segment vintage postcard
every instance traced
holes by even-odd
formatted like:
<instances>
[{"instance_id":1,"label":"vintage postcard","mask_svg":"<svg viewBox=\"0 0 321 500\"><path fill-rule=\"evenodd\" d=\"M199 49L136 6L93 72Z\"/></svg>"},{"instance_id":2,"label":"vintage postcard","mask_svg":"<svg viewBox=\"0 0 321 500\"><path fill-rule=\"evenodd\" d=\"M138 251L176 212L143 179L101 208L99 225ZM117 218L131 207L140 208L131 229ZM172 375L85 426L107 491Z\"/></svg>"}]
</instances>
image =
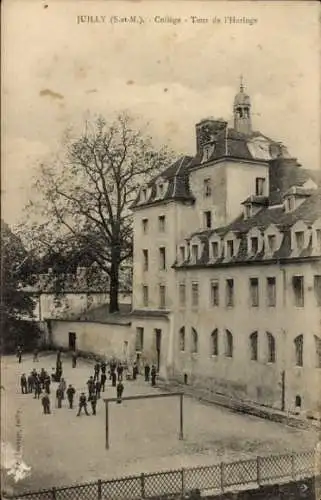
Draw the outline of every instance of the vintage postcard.
<instances>
[{"instance_id":1,"label":"vintage postcard","mask_svg":"<svg viewBox=\"0 0 321 500\"><path fill-rule=\"evenodd\" d=\"M50 500L228 498L300 498L320 500L321 336L320 4L316 1L148 1L4 0L2 7L2 138L1 301L1 498L9 499Z\"/></svg>"}]
</instances>

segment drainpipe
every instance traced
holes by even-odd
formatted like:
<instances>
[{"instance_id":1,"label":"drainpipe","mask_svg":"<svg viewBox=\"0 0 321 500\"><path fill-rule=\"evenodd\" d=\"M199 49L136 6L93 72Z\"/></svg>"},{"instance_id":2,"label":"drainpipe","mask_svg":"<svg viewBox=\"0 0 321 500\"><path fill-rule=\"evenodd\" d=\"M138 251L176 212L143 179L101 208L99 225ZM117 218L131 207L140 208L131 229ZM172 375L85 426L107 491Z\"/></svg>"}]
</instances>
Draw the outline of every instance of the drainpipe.
<instances>
[{"instance_id":1,"label":"drainpipe","mask_svg":"<svg viewBox=\"0 0 321 500\"><path fill-rule=\"evenodd\" d=\"M285 412L285 402L286 380L286 330L282 329L282 363L281 382L281 410ZM284 311L287 305L286 294L286 270L281 267L282 279L282 305Z\"/></svg>"}]
</instances>

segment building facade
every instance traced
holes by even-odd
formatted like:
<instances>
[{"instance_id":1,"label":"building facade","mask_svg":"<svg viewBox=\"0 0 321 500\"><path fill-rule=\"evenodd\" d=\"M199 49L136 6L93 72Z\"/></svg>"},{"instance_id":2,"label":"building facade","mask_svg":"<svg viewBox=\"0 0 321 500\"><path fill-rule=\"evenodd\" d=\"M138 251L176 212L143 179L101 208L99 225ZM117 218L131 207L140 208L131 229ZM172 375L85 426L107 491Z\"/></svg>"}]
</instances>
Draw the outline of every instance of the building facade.
<instances>
[{"instance_id":1,"label":"building facade","mask_svg":"<svg viewBox=\"0 0 321 500\"><path fill-rule=\"evenodd\" d=\"M141 187L134 205L134 238L132 327L136 333L136 350L138 355L157 363L161 376L202 387L212 391L287 410L314 411L319 404L321 387L321 192L319 171L303 168L289 153L284 145L252 129L250 98L242 85L233 103L234 127L230 128L225 120L205 119L196 125L196 153L194 157L182 157L151 182Z\"/></svg>"}]
</instances>

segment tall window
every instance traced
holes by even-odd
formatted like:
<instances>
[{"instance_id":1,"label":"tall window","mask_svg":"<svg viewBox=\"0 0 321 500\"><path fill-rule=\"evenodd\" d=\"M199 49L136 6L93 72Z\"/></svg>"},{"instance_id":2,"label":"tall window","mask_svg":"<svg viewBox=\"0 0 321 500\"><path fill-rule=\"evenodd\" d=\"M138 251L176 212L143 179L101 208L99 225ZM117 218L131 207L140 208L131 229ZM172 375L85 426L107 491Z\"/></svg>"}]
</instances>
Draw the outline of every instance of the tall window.
<instances>
[{"instance_id":1,"label":"tall window","mask_svg":"<svg viewBox=\"0 0 321 500\"><path fill-rule=\"evenodd\" d=\"M251 306L254 307L258 307L259 305L259 283L258 278L250 278L250 296Z\"/></svg>"},{"instance_id":2,"label":"tall window","mask_svg":"<svg viewBox=\"0 0 321 500\"><path fill-rule=\"evenodd\" d=\"M218 343L218 329L216 329L212 332L211 337L211 354L212 356L216 356L219 354Z\"/></svg>"},{"instance_id":3,"label":"tall window","mask_svg":"<svg viewBox=\"0 0 321 500\"><path fill-rule=\"evenodd\" d=\"M186 305L186 287L185 283L180 283L179 286L179 304L182 308L183 307Z\"/></svg>"},{"instance_id":4,"label":"tall window","mask_svg":"<svg viewBox=\"0 0 321 500\"><path fill-rule=\"evenodd\" d=\"M232 279L227 279L226 282L226 306L230 307L234 306L234 280Z\"/></svg>"},{"instance_id":5,"label":"tall window","mask_svg":"<svg viewBox=\"0 0 321 500\"><path fill-rule=\"evenodd\" d=\"M160 247L159 250L159 266L160 270L166 270L166 251L165 247Z\"/></svg>"},{"instance_id":6,"label":"tall window","mask_svg":"<svg viewBox=\"0 0 321 500\"><path fill-rule=\"evenodd\" d=\"M179 347L180 351L185 351L185 327L181 327L179 331Z\"/></svg>"},{"instance_id":7,"label":"tall window","mask_svg":"<svg viewBox=\"0 0 321 500\"><path fill-rule=\"evenodd\" d=\"M193 327L191 330L191 352L194 353L198 353L198 336L197 332Z\"/></svg>"},{"instance_id":8,"label":"tall window","mask_svg":"<svg viewBox=\"0 0 321 500\"><path fill-rule=\"evenodd\" d=\"M213 307L218 306L219 306L219 283L217 280L213 280L210 285L211 287L211 304Z\"/></svg>"},{"instance_id":9,"label":"tall window","mask_svg":"<svg viewBox=\"0 0 321 500\"><path fill-rule=\"evenodd\" d=\"M143 249L143 269L144 271L148 271L149 264L148 253L148 249Z\"/></svg>"},{"instance_id":10,"label":"tall window","mask_svg":"<svg viewBox=\"0 0 321 500\"><path fill-rule=\"evenodd\" d=\"M232 333L228 330L225 330L225 356L228 357L233 357L233 337Z\"/></svg>"},{"instance_id":11,"label":"tall window","mask_svg":"<svg viewBox=\"0 0 321 500\"><path fill-rule=\"evenodd\" d=\"M296 249L299 251L303 250L304 246L304 231L296 231L295 234L295 241Z\"/></svg>"},{"instance_id":12,"label":"tall window","mask_svg":"<svg viewBox=\"0 0 321 500\"><path fill-rule=\"evenodd\" d=\"M276 305L276 278L274 277L268 277L267 280L267 305L270 307L275 307Z\"/></svg>"},{"instance_id":13,"label":"tall window","mask_svg":"<svg viewBox=\"0 0 321 500\"><path fill-rule=\"evenodd\" d=\"M276 354L275 339L273 335L269 332L266 332L267 344L267 361L271 363L274 363L276 359Z\"/></svg>"},{"instance_id":14,"label":"tall window","mask_svg":"<svg viewBox=\"0 0 321 500\"><path fill-rule=\"evenodd\" d=\"M148 307L149 303L149 298L148 287L147 285L143 285L142 290L143 288L143 305L144 307Z\"/></svg>"},{"instance_id":15,"label":"tall window","mask_svg":"<svg viewBox=\"0 0 321 500\"><path fill-rule=\"evenodd\" d=\"M148 233L148 220L149 219L146 218L142 219L142 225L143 233L146 234Z\"/></svg>"},{"instance_id":16,"label":"tall window","mask_svg":"<svg viewBox=\"0 0 321 500\"><path fill-rule=\"evenodd\" d=\"M140 351L139 352L143 351L144 339L144 328L142 327L137 327L136 330L136 351Z\"/></svg>"},{"instance_id":17,"label":"tall window","mask_svg":"<svg viewBox=\"0 0 321 500\"><path fill-rule=\"evenodd\" d=\"M256 237L251 237L251 254L255 255L256 253L257 255L258 249L258 238Z\"/></svg>"},{"instance_id":18,"label":"tall window","mask_svg":"<svg viewBox=\"0 0 321 500\"><path fill-rule=\"evenodd\" d=\"M192 285L192 307L197 307L199 303L199 286L197 282L193 282Z\"/></svg>"},{"instance_id":19,"label":"tall window","mask_svg":"<svg viewBox=\"0 0 321 500\"><path fill-rule=\"evenodd\" d=\"M179 250L180 261L183 262L185 261L185 246L181 246L180 245Z\"/></svg>"},{"instance_id":20,"label":"tall window","mask_svg":"<svg viewBox=\"0 0 321 500\"><path fill-rule=\"evenodd\" d=\"M159 305L160 309L164 309L166 306L166 289L165 285L159 285Z\"/></svg>"},{"instance_id":21,"label":"tall window","mask_svg":"<svg viewBox=\"0 0 321 500\"><path fill-rule=\"evenodd\" d=\"M195 264L197 262L198 258L198 246L199 245L196 244L192 245L192 260Z\"/></svg>"},{"instance_id":22,"label":"tall window","mask_svg":"<svg viewBox=\"0 0 321 500\"><path fill-rule=\"evenodd\" d=\"M321 229L316 229L315 233L316 235L316 249L319 253L321 250Z\"/></svg>"},{"instance_id":23,"label":"tall window","mask_svg":"<svg viewBox=\"0 0 321 500\"><path fill-rule=\"evenodd\" d=\"M250 335L250 354L251 360L257 361L258 359L258 332L256 331Z\"/></svg>"},{"instance_id":24,"label":"tall window","mask_svg":"<svg viewBox=\"0 0 321 500\"><path fill-rule=\"evenodd\" d=\"M264 195L265 179L266 178L262 178L258 177L257 179L256 177L255 189L255 193L257 196L261 196Z\"/></svg>"},{"instance_id":25,"label":"tall window","mask_svg":"<svg viewBox=\"0 0 321 500\"><path fill-rule=\"evenodd\" d=\"M317 305L320 306L321 306L321 275L315 275L314 278L314 292L316 300Z\"/></svg>"},{"instance_id":26,"label":"tall window","mask_svg":"<svg viewBox=\"0 0 321 500\"><path fill-rule=\"evenodd\" d=\"M226 244L227 256L227 258L232 258L234 255L234 241L232 240L228 240Z\"/></svg>"},{"instance_id":27,"label":"tall window","mask_svg":"<svg viewBox=\"0 0 321 500\"><path fill-rule=\"evenodd\" d=\"M294 297L294 305L298 307L304 307L304 277L302 276L293 276L292 280L292 284Z\"/></svg>"},{"instance_id":28,"label":"tall window","mask_svg":"<svg viewBox=\"0 0 321 500\"><path fill-rule=\"evenodd\" d=\"M204 226L206 229L210 229L212 226L212 215L211 211L205 211L203 214L204 222Z\"/></svg>"},{"instance_id":29,"label":"tall window","mask_svg":"<svg viewBox=\"0 0 321 500\"><path fill-rule=\"evenodd\" d=\"M217 259L219 256L219 242L217 241L213 242L211 242L212 257L215 259Z\"/></svg>"},{"instance_id":30,"label":"tall window","mask_svg":"<svg viewBox=\"0 0 321 500\"><path fill-rule=\"evenodd\" d=\"M205 179L204 180L203 189L204 197L210 197L211 195L211 179L209 178Z\"/></svg>"},{"instance_id":31,"label":"tall window","mask_svg":"<svg viewBox=\"0 0 321 500\"><path fill-rule=\"evenodd\" d=\"M315 364L316 368L321 368L321 338L314 336L315 344L315 354L316 352Z\"/></svg>"},{"instance_id":32,"label":"tall window","mask_svg":"<svg viewBox=\"0 0 321 500\"><path fill-rule=\"evenodd\" d=\"M303 335L301 334L294 339L295 353L295 362L297 366L303 366Z\"/></svg>"},{"instance_id":33,"label":"tall window","mask_svg":"<svg viewBox=\"0 0 321 500\"><path fill-rule=\"evenodd\" d=\"M268 250L271 254L272 253L275 251L276 247L276 235L268 235L267 240L268 246Z\"/></svg>"},{"instance_id":34,"label":"tall window","mask_svg":"<svg viewBox=\"0 0 321 500\"><path fill-rule=\"evenodd\" d=\"M158 224L159 232L165 232L165 217L166 216L162 215L158 217Z\"/></svg>"}]
</instances>

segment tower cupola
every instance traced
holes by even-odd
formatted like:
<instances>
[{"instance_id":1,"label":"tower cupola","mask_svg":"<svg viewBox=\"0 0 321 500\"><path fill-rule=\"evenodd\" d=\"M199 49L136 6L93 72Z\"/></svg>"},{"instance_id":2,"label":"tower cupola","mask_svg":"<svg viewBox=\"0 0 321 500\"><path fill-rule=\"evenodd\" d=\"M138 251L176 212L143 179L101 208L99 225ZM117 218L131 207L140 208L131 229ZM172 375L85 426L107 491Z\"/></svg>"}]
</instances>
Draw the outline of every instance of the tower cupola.
<instances>
[{"instance_id":1,"label":"tower cupola","mask_svg":"<svg viewBox=\"0 0 321 500\"><path fill-rule=\"evenodd\" d=\"M252 131L251 116L251 106L250 97L244 92L244 88L243 79L241 75L240 82L240 90L236 95L234 99L234 104L233 108L234 116L234 126L235 130L246 135L250 135Z\"/></svg>"}]
</instances>

